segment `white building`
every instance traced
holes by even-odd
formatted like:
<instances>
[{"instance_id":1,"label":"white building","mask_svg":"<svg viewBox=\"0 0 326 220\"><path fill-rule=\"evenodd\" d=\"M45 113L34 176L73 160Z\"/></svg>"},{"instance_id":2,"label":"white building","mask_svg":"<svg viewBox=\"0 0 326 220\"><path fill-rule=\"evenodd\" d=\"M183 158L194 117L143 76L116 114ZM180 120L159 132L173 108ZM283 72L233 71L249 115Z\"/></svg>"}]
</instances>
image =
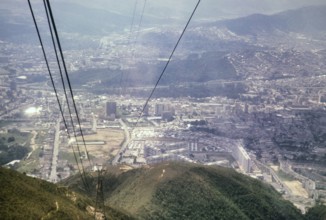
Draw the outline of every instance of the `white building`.
<instances>
[{"instance_id":1,"label":"white building","mask_svg":"<svg viewBox=\"0 0 326 220\"><path fill-rule=\"evenodd\" d=\"M246 173L250 173L251 171L251 160L248 154L244 148L240 145L239 145L235 147L232 153L232 156L236 159L238 163L240 168Z\"/></svg>"}]
</instances>

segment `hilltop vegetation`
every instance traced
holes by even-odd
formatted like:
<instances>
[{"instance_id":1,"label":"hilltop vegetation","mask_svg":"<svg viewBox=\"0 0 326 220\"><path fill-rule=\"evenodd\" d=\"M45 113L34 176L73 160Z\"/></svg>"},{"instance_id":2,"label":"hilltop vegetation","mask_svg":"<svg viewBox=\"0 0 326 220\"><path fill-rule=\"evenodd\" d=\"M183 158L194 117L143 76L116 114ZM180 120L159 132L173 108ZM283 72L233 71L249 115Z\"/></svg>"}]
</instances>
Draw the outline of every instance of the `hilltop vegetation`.
<instances>
[{"instance_id":1,"label":"hilltop vegetation","mask_svg":"<svg viewBox=\"0 0 326 220\"><path fill-rule=\"evenodd\" d=\"M107 205L135 217L137 219L265 219L273 219L277 220L286 219L307 219L289 201L285 201L272 187L261 182L240 174L231 169L219 167L208 167L196 164L180 163L169 163L123 172L111 167L104 177L104 192ZM64 183L78 190L79 181L74 177ZM93 188L95 188L96 179L93 179Z\"/></svg>"},{"instance_id":2,"label":"hilltop vegetation","mask_svg":"<svg viewBox=\"0 0 326 220\"><path fill-rule=\"evenodd\" d=\"M8 220L13 219L58 219L62 220L67 219L95 219L91 209L94 207L94 203L91 198L74 192L63 186L54 184L38 179L30 177L12 170L0 167L0 218ZM107 216L111 219L131 219L123 214L107 206Z\"/></svg>"},{"instance_id":3,"label":"hilltop vegetation","mask_svg":"<svg viewBox=\"0 0 326 220\"><path fill-rule=\"evenodd\" d=\"M326 207L323 205L318 205L308 210L308 212L306 214L306 219L309 220L325 220L326 218Z\"/></svg>"},{"instance_id":4,"label":"hilltop vegetation","mask_svg":"<svg viewBox=\"0 0 326 220\"><path fill-rule=\"evenodd\" d=\"M288 219L305 220L326 220L325 206L319 205L309 210L305 217L289 202L284 200L273 188L259 181L237 173L233 170L220 167L208 167L196 164L178 163L169 163L123 172L117 167L111 167L103 177L106 216L110 219L229 219L271 219L284 220ZM96 191L96 185L97 179L95 174L89 175L87 179L93 191L86 193L82 188L79 176L73 176L64 182L68 187L33 178L9 169L0 168L0 213L1 219L94 219L93 210Z\"/></svg>"},{"instance_id":5,"label":"hilltop vegetation","mask_svg":"<svg viewBox=\"0 0 326 220\"><path fill-rule=\"evenodd\" d=\"M90 204L90 200L86 198L69 191L64 187L60 187L42 180L28 177L15 171L3 168L0 168L0 183L1 187L0 192L0 205L1 203L0 215L2 219L79 219L91 219L91 215L87 213L86 208L87 204Z\"/></svg>"}]
</instances>

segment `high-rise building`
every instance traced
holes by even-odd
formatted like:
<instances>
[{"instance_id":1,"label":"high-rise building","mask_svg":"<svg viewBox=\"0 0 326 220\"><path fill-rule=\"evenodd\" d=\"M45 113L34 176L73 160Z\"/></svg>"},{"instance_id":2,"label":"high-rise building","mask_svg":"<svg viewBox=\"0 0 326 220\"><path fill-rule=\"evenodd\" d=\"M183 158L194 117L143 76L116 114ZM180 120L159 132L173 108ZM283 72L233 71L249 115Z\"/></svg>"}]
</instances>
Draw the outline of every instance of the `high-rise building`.
<instances>
[{"instance_id":1,"label":"high-rise building","mask_svg":"<svg viewBox=\"0 0 326 220\"><path fill-rule=\"evenodd\" d=\"M198 140L197 139L195 140L191 140L189 143L188 141L188 146L189 152L198 152Z\"/></svg>"},{"instance_id":2,"label":"high-rise building","mask_svg":"<svg viewBox=\"0 0 326 220\"><path fill-rule=\"evenodd\" d=\"M168 104L159 103L155 105L155 115L158 116L163 116L164 113L169 113L173 116L175 113L174 108L169 104Z\"/></svg>"},{"instance_id":3,"label":"high-rise building","mask_svg":"<svg viewBox=\"0 0 326 220\"><path fill-rule=\"evenodd\" d=\"M164 110L164 104L163 104L159 103L161 104L156 104L155 107L155 115L157 116L161 116L163 114Z\"/></svg>"},{"instance_id":4,"label":"high-rise building","mask_svg":"<svg viewBox=\"0 0 326 220\"><path fill-rule=\"evenodd\" d=\"M116 112L117 106L116 102L107 102L106 105L106 117L110 118L111 119L115 119L116 115Z\"/></svg>"}]
</instances>

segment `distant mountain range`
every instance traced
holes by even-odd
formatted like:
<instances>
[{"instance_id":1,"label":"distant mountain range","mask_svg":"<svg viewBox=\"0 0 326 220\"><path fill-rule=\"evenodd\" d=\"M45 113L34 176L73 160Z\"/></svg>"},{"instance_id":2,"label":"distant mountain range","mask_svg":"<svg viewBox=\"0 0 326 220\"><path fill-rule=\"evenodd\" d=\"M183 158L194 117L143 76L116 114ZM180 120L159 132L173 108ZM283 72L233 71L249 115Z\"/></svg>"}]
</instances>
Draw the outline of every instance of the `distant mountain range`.
<instances>
[{"instance_id":1,"label":"distant mountain range","mask_svg":"<svg viewBox=\"0 0 326 220\"><path fill-rule=\"evenodd\" d=\"M200 83L217 80L244 80L248 78L275 79L286 77L317 75L323 75L323 69L315 69L323 63L322 56L310 53L314 50L322 50L326 28L326 5L323 6L312 6L271 15L256 14L241 18L212 22L192 23L186 32L162 80L159 85L173 85L191 82ZM137 43L143 51L137 51L140 55L147 50L155 50L160 52L159 57L155 57L149 62L140 60L131 67L119 60L118 64L123 68L113 70L109 68L95 69L82 69L71 75L73 84L77 86L86 85L90 80L102 82L97 88L99 93L110 88L122 86L133 87L147 85L154 85L166 62L158 62L157 59L168 57L180 34L183 24L177 27L172 25L181 21L175 18L164 19L156 17L144 17L144 26L155 27L139 34ZM99 47L101 37L119 32L121 37L127 37L130 30L131 17L112 11L108 11L97 8L89 8L73 3L54 4L53 9L64 50ZM0 14L0 40L12 42L38 44L37 36L30 15L24 13L20 15L14 14L9 10L2 10ZM223 95L235 97L244 89L239 87L235 88L217 87L209 88L205 86L200 88L169 89L160 92L165 95L170 93L197 96ZM292 50L298 45L303 45L309 50L310 54L299 54ZM36 13L42 13L42 5L35 5ZM42 30L46 25L45 21L39 18ZM283 45L282 51L276 51L279 45ZM260 64L264 65L264 69L257 69ZM181 93L187 90L191 93ZM86 35L91 35L91 37L82 37ZM311 45L321 43L315 47ZM177 53L182 54L178 58ZM112 37L112 41L117 38ZM261 76L256 75L261 72Z\"/></svg>"},{"instance_id":2,"label":"distant mountain range","mask_svg":"<svg viewBox=\"0 0 326 220\"><path fill-rule=\"evenodd\" d=\"M326 218L325 206L320 206L310 209L306 215L302 215L290 202L286 201L271 187L259 181L237 173L233 170L220 167L210 167L194 164L171 162L139 169L135 169L124 172L117 167L108 167L103 177L103 186L106 209L106 216L110 219L219 219L231 219L294 220L322 220ZM29 177L12 170L0 168L0 214L2 219L94 219L92 212L94 208L97 182L96 174L89 174L87 180L92 191L84 191L79 175L73 176L61 183L56 185L45 181Z\"/></svg>"},{"instance_id":3,"label":"distant mountain range","mask_svg":"<svg viewBox=\"0 0 326 220\"><path fill-rule=\"evenodd\" d=\"M241 18L201 24L192 26L187 31L178 50L191 54L186 58L179 59L175 56L162 80L161 84L167 84L187 82L205 82L213 80L242 80L258 78L268 80L272 79L318 75L323 75L325 71L318 69L324 62L320 55L311 53L312 49L317 51L324 48L325 43L326 23L326 6L312 6L280 13L273 15L267 15L257 14ZM171 43L177 40L178 32L165 31L155 33L148 33L141 37L141 43L149 47L158 47L163 51L170 51L165 48L172 48ZM152 72L141 71L152 79ZM221 93L214 93L217 95L225 95L225 91ZM207 91L206 95L210 95L215 92ZM137 76L137 70L132 73ZM208 88L201 88L203 91ZM196 95L192 93L188 95Z\"/></svg>"},{"instance_id":4,"label":"distant mountain range","mask_svg":"<svg viewBox=\"0 0 326 220\"><path fill-rule=\"evenodd\" d=\"M288 32L309 33L314 33L326 30L326 5L321 6L313 6L284 12L272 15L268 15L256 14L241 18L229 20L225 20L211 23L203 23L198 26L215 26L219 28L225 27L232 32L239 35L254 35L263 32L270 32L275 30L279 30ZM124 31L129 30L131 21L131 16L101 9L89 8L73 3L67 3L63 4L53 4L53 9L59 31L70 33L77 33L83 35L106 35L118 31ZM16 14L9 10L2 9L0 15L0 25L1 31L0 36L0 40L3 40L23 42L28 40L25 36L33 34L33 36L35 31L33 26L32 19L27 12L20 15ZM150 16L148 17L144 16L143 27L155 26L165 24L182 24L180 19L173 18L161 18ZM42 10L42 5L37 4L35 7L35 13L40 16L46 16ZM39 24L47 25L44 20ZM134 25L138 25L138 20L136 20Z\"/></svg>"},{"instance_id":5,"label":"distant mountain range","mask_svg":"<svg viewBox=\"0 0 326 220\"><path fill-rule=\"evenodd\" d=\"M211 24L214 25L227 27L231 31L237 34L242 35L254 35L262 32L265 33L273 33L273 31L278 30L286 32L309 33L313 33L326 31L326 6L325 5L321 6L317 6L305 7L300 9L287 11L273 15L268 15L256 14L241 18L223 21Z\"/></svg>"},{"instance_id":6,"label":"distant mountain range","mask_svg":"<svg viewBox=\"0 0 326 220\"><path fill-rule=\"evenodd\" d=\"M326 30L326 5L321 6L311 6L295 10L291 10L272 15L255 14L245 17L235 19L225 20L215 22L203 23L191 26L187 31L182 42L191 48L196 49L203 48L201 49L218 48L224 50L239 48L237 50L250 46L254 38L259 35L268 36L278 35L280 32L286 35L292 32L302 34L308 34L313 38L315 34L323 34ZM159 42L159 46L164 42L176 38L170 31L168 31L161 33L147 33L143 38L143 43L152 43L153 45L157 42ZM231 43L236 42L236 46ZM175 35L179 35L176 32Z\"/></svg>"},{"instance_id":7,"label":"distant mountain range","mask_svg":"<svg viewBox=\"0 0 326 220\"><path fill-rule=\"evenodd\" d=\"M276 0L272 1L268 0L249 0L245 1L239 0L206 0L201 2L200 6L195 16L194 21L201 20L222 20L220 19L243 17L248 15L257 13L270 14L291 9L299 8L311 5L318 5L325 4L325 1L321 0L309 0L311 1L301 0L292 1ZM186 19L198 0L156 0L154 1L147 1L145 13L146 16L159 17L173 17L182 19ZM115 11L125 15L131 13L136 2L137 2L138 6L136 10L138 12L142 9L144 1L128 0L124 0L122 5L120 1L112 0L95 0L91 1L83 0L57 0L58 4L61 2L65 3L70 2L80 4L85 6L88 8L97 8Z\"/></svg>"}]
</instances>

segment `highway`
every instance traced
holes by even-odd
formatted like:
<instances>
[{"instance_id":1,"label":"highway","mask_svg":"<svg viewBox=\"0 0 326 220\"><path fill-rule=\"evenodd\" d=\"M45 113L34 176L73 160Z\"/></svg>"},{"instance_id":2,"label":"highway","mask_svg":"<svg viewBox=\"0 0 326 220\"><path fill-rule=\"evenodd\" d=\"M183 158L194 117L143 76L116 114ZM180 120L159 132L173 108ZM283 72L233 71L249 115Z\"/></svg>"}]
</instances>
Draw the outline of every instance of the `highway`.
<instances>
[{"instance_id":1,"label":"highway","mask_svg":"<svg viewBox=\"0 0 326 220\"><path fill-rule=\"evenodd\" d=\"M61 119L58 119L57 121L56 128L54 144L53 149L52 161L51 166L51 170L50 174L49 179L51 182L57 182L57 166L59 150L59 146L60 140L59 141L60 133L60 125Z\"/></svg>"},{"instance_id":2,"label":"highway","mask_svg":"<svg viewBox=\"0 0 326 220\"><path fill-rule=\"evenodd\" d=\"M117 164L120 157L120 155L123 151L124 152L130 141L130 134L127 126L123 121L122 119L119 119L119 122L124 131L125 135L124 141L118 153L115 157L113 161L112 160L112 165L116 165Z\"/></svg>"}]
</instances>

